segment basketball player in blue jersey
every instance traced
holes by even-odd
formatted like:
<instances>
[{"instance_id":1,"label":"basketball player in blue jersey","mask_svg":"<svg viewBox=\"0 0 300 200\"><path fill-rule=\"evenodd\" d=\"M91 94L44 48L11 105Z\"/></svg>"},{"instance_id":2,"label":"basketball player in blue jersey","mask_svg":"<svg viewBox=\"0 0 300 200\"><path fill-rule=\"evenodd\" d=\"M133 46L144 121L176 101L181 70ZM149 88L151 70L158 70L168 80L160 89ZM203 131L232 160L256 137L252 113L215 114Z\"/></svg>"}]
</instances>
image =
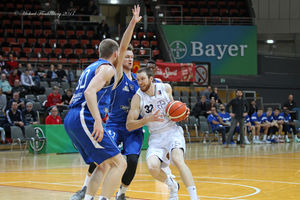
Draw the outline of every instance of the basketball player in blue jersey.
<instances>
[{"instance_id":1,"label":"basketball player in blue jersey","mask_svg":"<svg viewBox=\"0 0 300 200\"><path fill-rule=\"evenodd\" d=\"M120 47L114 40L108 39L102 41L99 46L99 60L93 63L86 68L81 75L70 105L70 109L65 119L65 127L66 131L87 164L94 163L98 165L87 184L87 190L84 200L92 200L97 191L100 181L104 178L101 194L99 200L106 200L111 198L115 189L118 185L123 174L126 168L126 162L121 155L119 150L112 138L102 126L102 121L99 109L99 105L106 100L105 98L117 85L118 78L122 73L122 63L136 23L140 21L141 17L139 16L140 10L140 6L135 6L133 10L133 17L123 36ZM115 70L113 64L117 66Z\"/></svg>"}]
</instances>

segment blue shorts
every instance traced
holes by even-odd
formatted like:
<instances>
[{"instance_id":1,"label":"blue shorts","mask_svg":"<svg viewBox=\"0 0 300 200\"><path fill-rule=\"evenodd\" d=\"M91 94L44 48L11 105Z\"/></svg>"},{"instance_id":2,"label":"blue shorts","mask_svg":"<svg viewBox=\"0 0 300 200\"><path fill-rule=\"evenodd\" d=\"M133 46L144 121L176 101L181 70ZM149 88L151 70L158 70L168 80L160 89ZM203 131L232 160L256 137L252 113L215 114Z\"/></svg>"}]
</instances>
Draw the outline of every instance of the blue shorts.
<instances>
[{"instance_id":1,"label":"blue shorts","mask_svg":"<svg viewBox=\"0 0 300 200\"><path fill-rule=\"evenodd\" d=\"M82 156L86 164L95 163L99 164L108 159L120 153L120 151L117 146L112 137L111 137L104 128L103 140L99 143L95 141L91 134L93 132L94 120L89 112L85 110L85 113L80 113L80 108L74 108L70 109L64 121L65 130L78 150Z\"/></svg>"},{"instance_id":2,"label":"blue shorts","mask_svg":"<svg viewBox=\"0 0 300 200\"><path fill-rule=\"evenodd\" d=\"M143 142L144 135L142 129L138 129L130 132L126 129L125 124L124 126L120 125L116 125L106 124L106 129L109 134L113 137L117 145L123 144L122 154L124 155L128 155L132 154L139 155L140 153Z\"/></svg>"}]
</instances>

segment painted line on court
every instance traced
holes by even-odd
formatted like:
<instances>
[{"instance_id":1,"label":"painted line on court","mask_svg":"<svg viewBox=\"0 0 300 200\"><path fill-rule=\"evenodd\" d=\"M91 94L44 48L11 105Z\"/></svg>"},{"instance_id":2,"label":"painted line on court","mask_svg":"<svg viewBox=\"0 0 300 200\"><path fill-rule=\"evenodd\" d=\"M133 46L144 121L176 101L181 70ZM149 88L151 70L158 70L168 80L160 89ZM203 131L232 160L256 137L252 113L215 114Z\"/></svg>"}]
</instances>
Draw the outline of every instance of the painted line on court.
<instances>
[{"instance_id":1,"label":"painted line on court","mask_svg":"<svg viewBox=\"0 0 300 200\"><path fill-rule=\"evenodd\" d=\"M262 182L278 183L283 184L291 184L300 185L300 183L296 182L291 182L279 181L267 180L251 179L246 179L230 178L214 177L199 177L195 176L192 178L205 179L213 179L228 180L244 181Z\"/></svg>"}]
</instances>

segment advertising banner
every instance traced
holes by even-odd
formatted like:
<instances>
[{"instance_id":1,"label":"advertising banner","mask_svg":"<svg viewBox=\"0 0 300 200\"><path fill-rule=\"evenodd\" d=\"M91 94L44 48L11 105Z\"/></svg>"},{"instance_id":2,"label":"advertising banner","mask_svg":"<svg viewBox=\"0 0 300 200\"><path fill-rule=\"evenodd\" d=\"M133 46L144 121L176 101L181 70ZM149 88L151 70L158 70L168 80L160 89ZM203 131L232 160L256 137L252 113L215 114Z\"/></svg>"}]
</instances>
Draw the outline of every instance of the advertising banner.
<instances>
[{"instance_id":1,"label":"advertising banner","mask_svg":"<svg viewBox=\"0 0 300 200\"><path fill-rule=\"evenodd\" d=\"M163 29L172 52L175 58L177 63L184 63L205 62L211 64L211 75L257 75L257 31L256 26L207 26L197 25L199 26L191 25L162 25Z\"/></svg>"},{"instance_id":2,"label":"advertising banner","mask_svg":"<svg viewBox=\"0 0 300 200\"><path fill-rule=\"evenodd\" d=\"M156 78L160 78L162 81L177 82L194 82L195 80L195 64L191 63L156 63L157 67L156 75L155 76Z\"/></svg>"}]
</instances>

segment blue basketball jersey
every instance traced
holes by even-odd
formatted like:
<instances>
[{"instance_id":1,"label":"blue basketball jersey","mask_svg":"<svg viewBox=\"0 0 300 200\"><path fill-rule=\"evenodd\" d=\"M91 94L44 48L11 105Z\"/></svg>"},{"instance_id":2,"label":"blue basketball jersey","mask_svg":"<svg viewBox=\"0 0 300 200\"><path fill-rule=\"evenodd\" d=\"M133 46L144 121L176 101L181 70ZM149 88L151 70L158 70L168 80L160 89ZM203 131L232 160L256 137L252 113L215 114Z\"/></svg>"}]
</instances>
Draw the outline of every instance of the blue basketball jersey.
<instances>
[{"instance_id":1,"label":"blue basketball jersey","mask_svg":"<svg viewBox=\"0 0 300 200\"><path fill-rule=\"evenodd\" d=\"M110 101L109 117L107 122L107 126L119 124L117 125L125 125L126 123L128 113L130 109L130 106L131 100L134 95L139 88L138 84L136 80L136 75L132 73L132 80L131 80L127 77L125 73L123 73L123 76L120 82L116 88L111 92Z\"/></svg>"},{"instance_id":2,"label":"blue basketball jersey","mask_svg":"<svg viewBox=\"0 0 300 200\"><path fill-rule=\"evenodd\" d=\"M99 66L106 64L112 65L111 63L105 60L101 59L100 59L95 62L91 64L84 70L79 79L78 84L74 93L72 103L69 107L72 108L80 107L85 106L87 112L88 108L86 104L86 100L84 94L84 93L93 77L95 76L95 73ZM112 78L111 84L102 88L101 90L97 92L97 98L98 106L101 116L101 118L104 118L106 113L107 113L107 109L104 109L109 107L110 98L110 94L112 90L113 84L113 80Z\"/></svg>"}]
</instances>

